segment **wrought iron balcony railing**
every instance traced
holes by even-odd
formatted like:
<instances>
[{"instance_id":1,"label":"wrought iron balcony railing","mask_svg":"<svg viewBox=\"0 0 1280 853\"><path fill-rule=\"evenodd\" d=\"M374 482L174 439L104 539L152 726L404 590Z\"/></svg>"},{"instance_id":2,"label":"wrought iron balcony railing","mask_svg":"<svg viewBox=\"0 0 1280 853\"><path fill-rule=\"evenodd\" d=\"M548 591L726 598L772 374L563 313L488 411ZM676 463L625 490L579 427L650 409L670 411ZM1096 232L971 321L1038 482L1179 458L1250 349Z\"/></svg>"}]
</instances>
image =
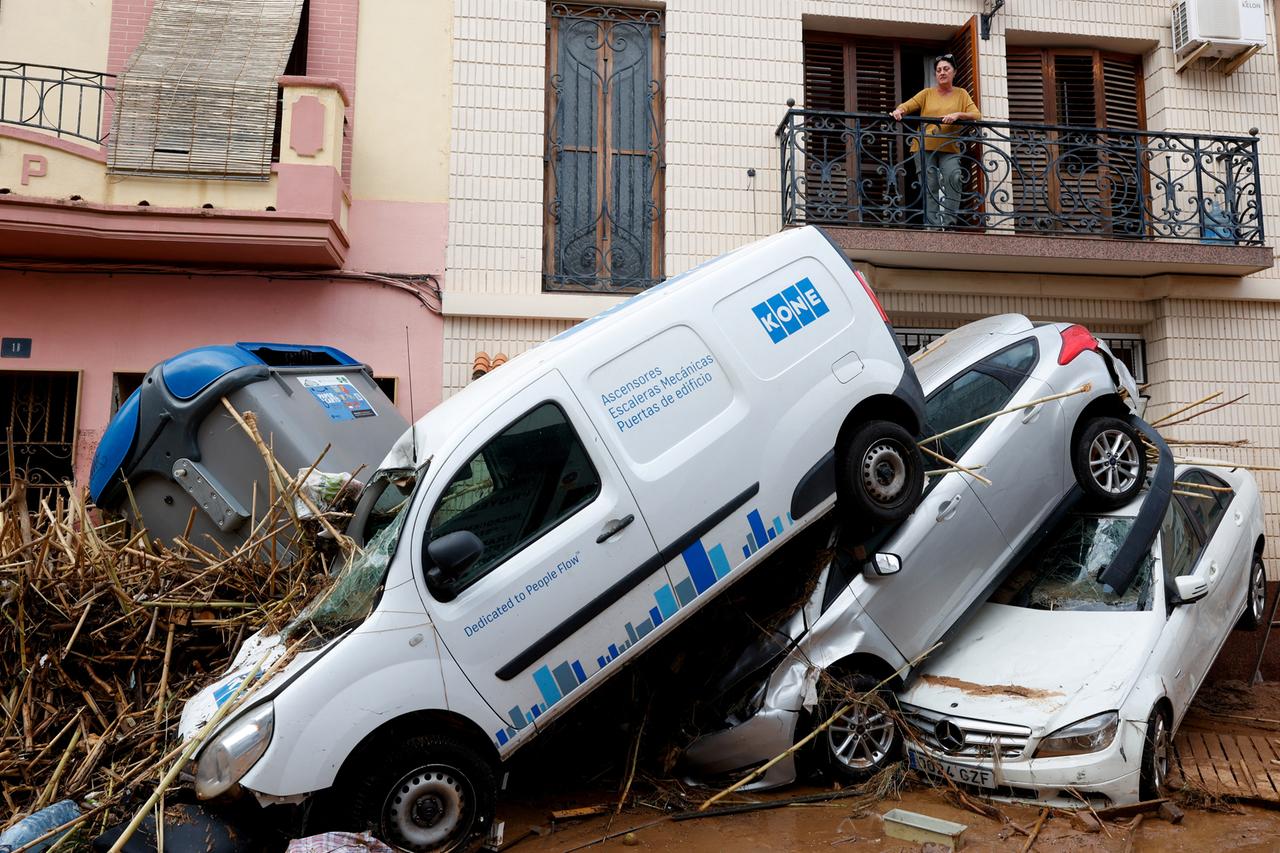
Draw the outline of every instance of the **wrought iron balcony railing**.
<instances>
[{"instance_id":1,"label":"wrought iron balcony railing","mask_svg":"<svg viewBox=\"0 0 1280 853\"><path fill-rule=\"evenodd\" d=\"M105 136L102 126L104 106L107 99L113 96L114 75L82 70L25 63L0 61L0 122L50 132L59 137L70 137L94 143L100 142Z\"/></svg>"},{"instance_id":2,"label":"wrought iron balcony railing","mask_svg":"<svg viewBox=\"0 0 1280 853\"><path fill-rule=\"evenodd\" d=\"M1264 245L1264 232L1256 128L1249 138L989 121L957 123L957 136L930 135L926 128L939 120L907 116L901 123L883 114L845 113L790 109L777 132L781 148L782 212L784 224L840 224L864 227L941 228L979 232L1193 241L1230 245ZM926 159L915 152L934 150Z\"/></svg>"}]
</instances>

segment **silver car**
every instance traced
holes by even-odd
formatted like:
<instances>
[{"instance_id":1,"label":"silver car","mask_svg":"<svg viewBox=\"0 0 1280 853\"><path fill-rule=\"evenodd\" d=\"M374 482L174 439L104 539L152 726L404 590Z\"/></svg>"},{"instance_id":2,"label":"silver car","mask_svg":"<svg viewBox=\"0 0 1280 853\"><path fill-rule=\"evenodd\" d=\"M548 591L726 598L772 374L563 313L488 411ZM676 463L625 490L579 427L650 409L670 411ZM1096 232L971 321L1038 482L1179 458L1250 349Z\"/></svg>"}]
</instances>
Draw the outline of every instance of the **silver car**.
<instances>
[{"instance_id":1,"label":"silver car","mask_svg":"<svg viewBox=\"0 0 1280 853\"><path fill-rule=\"evenodd\" d=\"M829 715L851 691L865 691L885 679L901 685L918 659L984 602L1034 536L1080 499L1099 509L1125 505L1138 494L1146 478L1146 454L1131 419L1137 413L1138 391L1129 370L1082 326L1061 323L1036 325L1021 315L1002 315L966 325L937 340L913 359L926 397L925 449L936 465L917 510L899 525L849 548L849 531L807 603L777 632L747 650L722 681L723 729L701 735L685 752L686 768L697 778L739 771L779 755L807 732L807 721ZM874 704L854 708L820 737L819 759L838 777L857 781L875 772L900 750L899 735L888 714ZM794 758L778 763L755 783L756 788L784 784L797 776ZM1006 413L980 423L970 422L998 412ZM884 474L868 464L865 476Z\"/></svg>"}]
</instances>

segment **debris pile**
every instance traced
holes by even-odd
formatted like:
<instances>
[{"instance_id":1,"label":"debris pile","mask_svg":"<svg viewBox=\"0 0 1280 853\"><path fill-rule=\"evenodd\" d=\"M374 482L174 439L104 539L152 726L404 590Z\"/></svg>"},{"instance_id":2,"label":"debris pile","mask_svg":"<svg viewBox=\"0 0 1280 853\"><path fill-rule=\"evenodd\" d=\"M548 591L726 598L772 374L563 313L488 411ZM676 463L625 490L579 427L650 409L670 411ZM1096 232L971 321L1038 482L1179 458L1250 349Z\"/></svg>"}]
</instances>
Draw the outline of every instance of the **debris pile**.
<instances>
[{"instance_id":1,"label":"debris pile","mask_svg":"<svg viewBox=\"0 0 1280 853\"><path fill-rule=\"evenodd\" d=\"M325 580L337 546L294 523L292 486L273 495L247 542L234 551L208 550L179 536L166 547L148 540L145 531L129 532L121 521L101 521L80 490L71 490L36 502L21 483L0 494L0 753L0 794L8 822L67 797L86 804L90 830L126 816L138 792L147 793L174 758L168 754L183 702L227 666L243 640L260 627L278 626L293 617Z\"/></svg>"}]
</instances>

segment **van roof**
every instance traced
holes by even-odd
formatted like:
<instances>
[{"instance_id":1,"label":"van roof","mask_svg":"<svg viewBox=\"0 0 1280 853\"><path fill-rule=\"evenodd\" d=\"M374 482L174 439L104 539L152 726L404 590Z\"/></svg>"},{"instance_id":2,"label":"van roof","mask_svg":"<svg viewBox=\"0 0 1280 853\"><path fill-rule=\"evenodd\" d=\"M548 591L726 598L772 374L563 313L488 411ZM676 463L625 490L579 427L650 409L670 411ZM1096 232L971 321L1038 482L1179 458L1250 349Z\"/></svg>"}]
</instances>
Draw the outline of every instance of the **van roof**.
<instances>
[{"instance_id":1,"label":"van roof","mask_svg":"<svg viewBox=\"0 0 1280 853\"><path fill-rule=\"evenodd\" d=\"M817 227L808 226L783 231L716 257L629 298L514 357L504 365L471 382L418 419L395 444L382 463L382 468L417 468L454 431L481 417L490 409L500 404L509 392L523 387L572 352L581 350L604 335L615 333L623 326L634 324L667 300L705 281L711 281L719 270L767 251L797 256L835 251L827 237Z\"/></svg>"}]
</instances>

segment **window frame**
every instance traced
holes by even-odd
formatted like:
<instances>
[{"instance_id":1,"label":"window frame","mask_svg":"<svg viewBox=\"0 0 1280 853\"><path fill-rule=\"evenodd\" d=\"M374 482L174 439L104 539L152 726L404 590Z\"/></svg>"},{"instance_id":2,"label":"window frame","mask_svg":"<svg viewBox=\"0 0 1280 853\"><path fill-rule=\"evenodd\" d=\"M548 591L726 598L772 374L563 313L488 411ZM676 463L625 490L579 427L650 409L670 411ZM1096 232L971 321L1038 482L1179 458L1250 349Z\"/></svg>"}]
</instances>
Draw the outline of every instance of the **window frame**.
<instances>
[{"instance_id":1,"label":"window frame","mask_svg":"<svg viewBox=\"0 0 1280 853\"><path fill-rule=\"evenodd\" d=\"M665 280L665 9L622 5L594 6L583 4L551 3L547 6L544 157L543 251L542 292L598 292L612 294L632 294L645 291ZM595 251L598 259L596 273L590 277L574 275L561 269L557 235L561 202L556 169L560 151L570 150L559 143L557 136L559 100L555 81L560 78L559 47L561 23L575 13L589 13L611 30L615 24L648 23L650 41L651 127L651 150L615 149L610 141L614 138L613 119L617 115L607 95L608 80L592 96L597 117L590 152L597 156L591 168L595 177ZM618 157L644 155L652 156L652 182L646 202L646 212L652 211L648 234L649 276L639 282L614 286L610 259L614 241L613 221L605 210L613 210L615 170ZM607 34L601 40L602 59L611 51Z\"/></svg>"},{"instance_id":2,"label":"window frame","mask_svg":"<svg viewBox=\"0 0 1280 853\"><path fill-rule=\"evenodd\" d=\"M1033 372L1041 354L1038 338L1029 336L984 356L977 362L967 366L949 378L927 397L925 402L926 430L931 434L936 434L928 413L929 404L965 376L972 372L981 373L997 380L1010 389L1003 405L991 411L998 411L1006 406L1019 391ZM992 359L1028 343L1032 345L1034 352L1029 368L1023 374L1006 367L989 364ZM993 423L994 419L984 422L963 447L956 449L946 444L946 439L941 440L942 446L934 450L957 462ZM948 456L948 452L954 452L955 456ZM934 484L940 478L934 478Z\"/></svg>"},{"instance_id":3,"label":"window frame","mask_svg":"<svg viewBox=\"0 0 1280 853\"><path fill-rule=\"evenodd\" d=\"M553 524L545 526L515 542L480 573L470 577L449 579L440 584L440 589L430 589L432 595L440 600L452 600L500 568L513 556L553 531L596 501L604 491L604 482L600 468L564 406L549 397L534 404L492 434L451 471L440 494L435 498L425 516L420 550L425 570L432 566L427 554L427 546L434 540L432 520L444 500L458 473L486 450L497 439L517 424L548 404L555 408L572 434L596 482L593 492L570 510L557 518Z\"/></svg>"}]
</instances>

